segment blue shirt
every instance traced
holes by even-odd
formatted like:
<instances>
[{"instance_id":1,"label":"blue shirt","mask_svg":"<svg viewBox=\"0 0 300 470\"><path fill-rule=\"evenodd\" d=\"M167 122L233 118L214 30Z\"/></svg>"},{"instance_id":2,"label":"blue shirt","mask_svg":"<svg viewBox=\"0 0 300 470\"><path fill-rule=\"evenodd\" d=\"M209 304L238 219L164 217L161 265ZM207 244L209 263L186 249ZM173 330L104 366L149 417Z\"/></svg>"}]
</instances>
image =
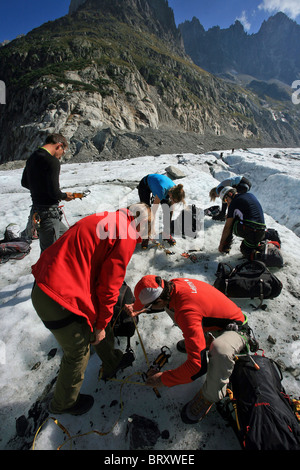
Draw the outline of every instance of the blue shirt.
<instances>
[{"instance_id":1,"label":"blue shirt","mask_svg":"<svg viewBox=\"0 0 300 470\"><path fill-rule=\"evenodd\" d=\"M147 179L149 188L154 196L159 196L157 197L161 200L166 199L168 195L168 191L173 187L175 186L174 182L168 177L164 175L158 174L149 174Z\"/></svg>"}]
</instances>

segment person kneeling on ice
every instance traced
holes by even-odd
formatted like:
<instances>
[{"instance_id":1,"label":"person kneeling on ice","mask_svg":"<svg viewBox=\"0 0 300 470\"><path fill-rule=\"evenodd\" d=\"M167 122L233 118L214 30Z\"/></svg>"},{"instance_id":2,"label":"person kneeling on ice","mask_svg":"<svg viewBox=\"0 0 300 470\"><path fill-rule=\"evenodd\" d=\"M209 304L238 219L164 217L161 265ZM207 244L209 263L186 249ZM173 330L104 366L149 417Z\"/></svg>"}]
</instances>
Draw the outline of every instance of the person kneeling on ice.
<instances>
[{"instance_id":1,"label":"person kneeling on ice","mask_svg":"<svg viewBox=\"0 0 300 470\"><path fill-rule=\"evenodd\" d=\"M92 406L94 401L92 396L79 394L90 355L90 342L102 361L103 379L111 378L119 370L131 365L134 359L132 352L124 353L118 349L114 349L114 334L110 323L113 313L113 309L118 299L120 289L124 280L127 266L137 245L151 230L151 210L147 205L138 203L126 209L87 216L76 223L53 244L44 251L39 260L32 268L35 281L32 293L32 301L34 308L46 327L51 331L63 350L63 356L54 392L54 396L50 404L50 412L55 414L68 413L76 416L87 412Z\"/></svg>"},{"instance_id":2,"label":"person kneeling on ice","mask_svg":"<svg viewBox=\"0 0 300 470\"><path fill-rule=\"evenodd\" d=\"M226 396L227 385L235 363L235 356L244 350L248 349L248 344L251 339L251 331L246 318L239 307L214 287L204 282L195 279L179 278L168 281L154 275L146 275L136 284L134 292L136 303L125 306L127 314L133 317L145 312L155 312L165 310L182 331L184 338L177 345L178 350L187 354L187 360L176 369L153 373L147 380L146 384L152 387L171 386L189 383L206 374L205 382L195 397L184 406L181 412L182 421L189 424L198 423L209 411L213 403L217 402ZM213 330L212 342L209 347L208 360L207 353L209 334Z\"/></svg>"},{"instance_id":3,"label":"person kneeling on ice","mask_svg":"<svg viewBox=\"0 0 300 470\"><path fill-rule=\"evenodd\" d=\"M240 195L249 191L250 191L252 185L250 181L246 177L242 176L234 176L222 181L218 186L211 189L209 194L211 201L215 201L218 196L219 198L221 190L225 187L228 186L235 188ZM225 220L226 213L227 209L227 203L222 201L222 206L221 210L217 215L213 216L213 220Z\"/></svg>"},{"instance_id":4,"label":"person kneeling on ice","mask_svg":"<svg viewBox=\"0 0 300 470\"><path fill-rule=\"evenodd\" d=\"M161 204L163 211L163 239L171 245L175 245L176 243L170 232L171 221L172 217L172 210L171 205L184 202L185 194L182 184L175 185L173 181L167 176L159 174L149 174L141 180L138 186L138 192L140 200L150 206L153 198L152 210L154 218L159 204ZM145 249L148 245L148 239L144 239L141 246Z\"/></svg>"},{"instance_id":5,"label":"person kneeling on ice","mask_svg":"<svg viewBox=\"0 0 300 470\"><path fill-rule=\"evenodd\" d=\"M218 250L222 253L229 253L233 238L233 234L244 239L239 247L241 252L247 259L252 260L259 244L265 237L265 232L266 228L263 210L261 205L255 196L251 193L238 194L236 189L231 187L224 187L219 194L222 201L227 203L228 207L228 212L225 224L223 230Z\"/></svg>"}]
</instances>

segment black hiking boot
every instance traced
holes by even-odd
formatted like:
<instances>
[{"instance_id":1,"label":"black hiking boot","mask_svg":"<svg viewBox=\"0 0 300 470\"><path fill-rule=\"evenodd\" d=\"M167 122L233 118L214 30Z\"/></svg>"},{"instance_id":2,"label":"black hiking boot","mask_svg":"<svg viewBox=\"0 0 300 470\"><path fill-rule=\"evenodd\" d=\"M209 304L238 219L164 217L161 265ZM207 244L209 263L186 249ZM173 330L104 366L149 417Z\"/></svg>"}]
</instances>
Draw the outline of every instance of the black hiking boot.
<instances>
[{"instance_id":1,"label":"black hiking boot","mask_svg":"<svg viewBox=\"0 0 300 470\"><path fill-rule=\"evenodd\" d=\"M212 407L213 403L206 400L203 396L201 389L190 402L186 403L186 405L182 408L181 413L181 418L184 423L189 424L195 424L201 421L207 414Z\"/></svg>"},{"instance_id":2,"label":"black hiking boot","mask_svg":"<svg viewBox=\"0 0 300 470\"><path fill-rule=\"evenodd\" d=\"M99 375L99 379L103 380L105 381L110 379L116 377L117 372L121 370L122 371L126 368L132 365L135 359L135 357L132 351L127 351L123 356L120 362L113 372L107 373L101 369Z\"/></svg>"},{"instance_id":3,"label":"black hiking boot","mask_svg":"<svg viewBox=\"0 0 300 470\"><path fill-rule=\"evenodd\" d=\"M141 245L142 249L146 249L148 248L149 240L150 239L144 239L143 238L142 243Z\"/></svg>"},{"instance_id":4,"label":"black hiking boot","mask_svg":"<svg viewBox=\"0 0 300 470\"><path fill-rule=\"evenodd\" d=\"M221 221L225 221L226 217L225 218L225 213L221 212L219 212L219 213L213 216L212 219L214 220Z\"/></svg>"},{"instance_id":5,"label":"black hiking boot","mask_svg":"<svg viewBox=\"0 0 300 470\"><path fill-rule=\"evenodd\" d=\"M92 407L94 403L94 399L92 396L83 394L79 394L78 398L75 404L71 407L64 410L58 412L54 410L52 410L50 402L49 410L51 413L58 414L69 414L77 416L80 415L84 414L89 411Z\"/></svg>"}]
</instances>

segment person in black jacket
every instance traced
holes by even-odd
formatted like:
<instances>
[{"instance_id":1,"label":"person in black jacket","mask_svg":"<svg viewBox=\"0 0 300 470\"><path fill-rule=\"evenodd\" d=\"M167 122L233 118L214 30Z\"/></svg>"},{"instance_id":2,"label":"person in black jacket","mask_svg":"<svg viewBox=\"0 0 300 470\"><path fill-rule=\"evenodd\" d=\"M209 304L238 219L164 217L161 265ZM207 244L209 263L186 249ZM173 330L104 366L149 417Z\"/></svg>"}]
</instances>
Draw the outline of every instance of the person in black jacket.
<instances>
[{"instance_id":1,"label":"person in black jacket","mask_svg":"<svg viewBox=\"0 0 300 470\"><path fill-rule=\"evenodd\" d=\"M228 205L228 212L225 224L223 230L218 250L222 253L229 253L233 238L233 234L243 239L240 246L240 250L244 257L250 260L253 258L259 244L265 237L265 232L266 228L263 210L261 204L253 194L248 192L240 195L234 187L225 186L220 192L220 199Z\"/></svg>"},{"instance_id":2,"label":"person in black jacket","mask_svg":"<svg viewBox=\"0 0 300 470\"><path fill-rule=\"evenodd\" d=\"M74 199L73 193L69 192L61 192L59 184L60 164L60 160L68 148L67 140L60 134L51 134L46 139L45 144L34 152L27 161L22 176L21 185L30 190L32 201L32 206L27 226L25 231L27 238L31 238L32 221L34 216L37 225L41 251L42 252L59 238L68 228L62 222L62 213L58 206L61 200L69 201Z\"/></svg>"}]
</instances>

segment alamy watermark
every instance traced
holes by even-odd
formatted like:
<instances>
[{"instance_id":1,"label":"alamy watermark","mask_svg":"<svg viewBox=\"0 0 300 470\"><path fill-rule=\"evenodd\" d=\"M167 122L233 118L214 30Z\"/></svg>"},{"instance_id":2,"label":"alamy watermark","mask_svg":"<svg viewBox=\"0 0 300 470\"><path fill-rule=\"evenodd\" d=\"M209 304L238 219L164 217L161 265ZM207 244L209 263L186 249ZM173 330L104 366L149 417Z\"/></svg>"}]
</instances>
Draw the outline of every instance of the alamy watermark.
<instances>
[{"instance_id":1,"label":"alamy watermark","mask_svg":"<svg viewBox=\"0 0 300 470\"><path fill-rule=\"evenodd\" d=\"M121 215L122 210L114 212L102 211L97 211L97 215L102 215L96 229L97 237L103 240L108 238L113 239L125 239L129 238L136 239L150 239L159 240L159 233L162 233L163 239L168 239L172 236L176 238L182 238L197 239L197 245L202 246L204 242L204 211L194 206L185 207L180 203L176 209L172 206L165 204L152 205L149 213L145 208L141 208L140 203L134 204L124 204L124 200L122 200L122 208L128 207L134 219L128 227Z\"/></svg>"},{"instance_id":2,"label":"alamy watermark","mask_svg":"<svg viewBox=\"0 0 300 470\"><path fill-rule=\"evenodd\" d=\"M292 89L296 89L297 90L292 93L292 100L293 104L297 105L300 104L300 80L295 80L292 84Z\"/></svg>"},{"instance_id":3,"label":"alamy watermark","mask_svg":"<svg viewBox=\"0 0 300 470\"><path fill-rule=\"evenodd\" d=\"M4 104L5 106L6 102L6 86L4 82L0 80L0 104Z\"/></svg>"}]
</instances>

